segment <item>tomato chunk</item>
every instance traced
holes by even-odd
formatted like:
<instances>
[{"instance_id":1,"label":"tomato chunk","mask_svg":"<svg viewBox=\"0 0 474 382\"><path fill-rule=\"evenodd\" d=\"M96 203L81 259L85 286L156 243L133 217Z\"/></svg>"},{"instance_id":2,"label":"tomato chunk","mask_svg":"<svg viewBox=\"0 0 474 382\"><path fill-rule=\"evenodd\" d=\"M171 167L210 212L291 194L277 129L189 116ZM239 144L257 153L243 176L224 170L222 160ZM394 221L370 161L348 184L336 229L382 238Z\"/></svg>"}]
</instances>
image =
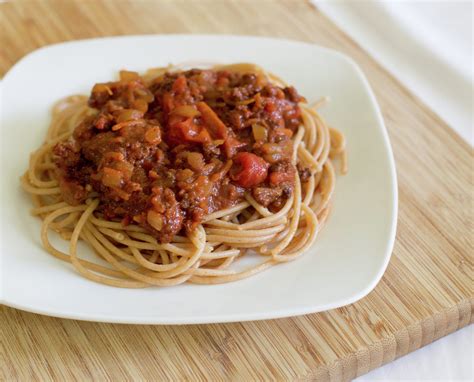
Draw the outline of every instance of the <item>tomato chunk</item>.
<instances>
[{"instance_id":1,"label":"tomato chunk","mask_svg":"<svg viewBox=\"0 0 474 382\"><path fill-rule=\"evenodd\" d=\"M167 136L168 143L172 144L197 143L208 143L212 140L208 132L204 127L196 125L192 120L192 117L180 122L177 122L170 126Z\"/></svg>"},{"instance_id":2,"label":"tomato chunk","mask_svg":"<svg viewBox=\"0 0 474 382\"><path fill-rule=\"evenodd\" d=\"M246 152L240 152L232 159L237 166L237 170L231 173L231 178L239 185L243 187L251 187L261 183L266 180L269 164L264 159L254 154Z\"/></svg>"}]
</instances>

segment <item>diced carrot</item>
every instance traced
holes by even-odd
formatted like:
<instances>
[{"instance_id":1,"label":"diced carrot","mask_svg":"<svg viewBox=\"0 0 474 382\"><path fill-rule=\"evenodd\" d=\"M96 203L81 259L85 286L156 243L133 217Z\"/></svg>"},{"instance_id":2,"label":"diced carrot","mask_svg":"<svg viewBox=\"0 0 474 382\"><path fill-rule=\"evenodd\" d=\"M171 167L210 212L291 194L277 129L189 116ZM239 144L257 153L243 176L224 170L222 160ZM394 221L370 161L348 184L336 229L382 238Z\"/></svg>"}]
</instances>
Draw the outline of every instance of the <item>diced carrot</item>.
<instances>
[{"instance_id":1,"label":"diced carrot","mask_svg":"<svg viewBox=\"0 0 474 382\"><path fill-rule=\"evenodd\" d=\"M174 82L172 88L173 92L180 94L184 93L187 87L187 81L185 76L180 74Z\"/></svg>"},{"instance_id":2,"label":"diced carrot","mask_svg":"<svg viewBox=\"0 0 474 382\"><path fill-rule=\"evenodd\" d=\"M204 123L208 129L213 139L226 139L228 135L228 131L226 125L222 121L212 109L211 107L204 102L198 102L197 107L200 113L201 113L201 117Z\"/></svg>"},{"instance_id":3,"label":"diced carrot","mask_svg":"<svg viewBox=\"0 0 474 382\"><path fill-rule=\"evenodd\" d=\"M163 94L162 101L163 108L166 113L170 113L174 108L175 107L174 102L174 100L171 94L167 92Z\"/></svg>"}]
</instances>

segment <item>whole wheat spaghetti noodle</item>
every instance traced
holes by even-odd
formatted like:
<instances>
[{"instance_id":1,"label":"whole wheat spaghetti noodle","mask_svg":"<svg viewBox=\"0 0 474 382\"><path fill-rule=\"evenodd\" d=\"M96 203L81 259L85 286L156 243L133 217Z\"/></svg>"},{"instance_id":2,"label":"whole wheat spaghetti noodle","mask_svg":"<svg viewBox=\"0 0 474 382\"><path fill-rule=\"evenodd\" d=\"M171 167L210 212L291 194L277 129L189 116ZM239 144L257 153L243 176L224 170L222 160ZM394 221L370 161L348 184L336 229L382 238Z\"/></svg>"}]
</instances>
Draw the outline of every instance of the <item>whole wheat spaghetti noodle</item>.
<instances>
[{"instance_id":1,"label":"whole wheat spaghetti noodle","mask_svg":"<svg viewBox=\"0 0 474 382\"><path fill-rule=\"evenodd\" d=\"M294 171L292 194L287 195L278 209L262 205L247 188L242 199L226 208L216 210L202 217L192 230L182 229L168 241L158 240L145 225L106 218L101 211L101 196L97 191L86 186L87 196L78 204L72 205L64 198L56 165L54 148L59 144L70 141L76 127L86 118L94 117L98 111L88 106L88 96L74 95L61 100L53 107L51 123L42 146L30 155L28 171L20 178L23 189L31 195L34 205L32 214L42 219L41 239L45 249L60 260L70 262L81 275L93 281L116 287L137 288L152 286L169 286L183 283L214 284L235 281L254 275L275 265L296 259L312 245L328 217L335 185L335 167L339 167L342 173L347 172L346 141L341 132L327 125L317 110L325 100L311 106L304 102L298 104L301 114L301 122L292 136L291 165L306 169L305 180L301 179L299 171ZM252 64L236 64L225 66L215 66L210 69L236 73L255 73L271 83L281 87L287 86L283 80ZM178 73L183 67L169 66L148 71L143 77L146 83L158 81L169 73ZM103 262L96 263L81 258L77 243L84 241ZM67 253L61 252L52 245L49 236L54 231L70 243ZM260 263L244 270L234 266L242 257L260 258ZM231 160L221 166L223 175L236 164ZM118 122L111 130L122 128ZM194 110L182 109L187 113Z\"/></svg>"}]
</instances>

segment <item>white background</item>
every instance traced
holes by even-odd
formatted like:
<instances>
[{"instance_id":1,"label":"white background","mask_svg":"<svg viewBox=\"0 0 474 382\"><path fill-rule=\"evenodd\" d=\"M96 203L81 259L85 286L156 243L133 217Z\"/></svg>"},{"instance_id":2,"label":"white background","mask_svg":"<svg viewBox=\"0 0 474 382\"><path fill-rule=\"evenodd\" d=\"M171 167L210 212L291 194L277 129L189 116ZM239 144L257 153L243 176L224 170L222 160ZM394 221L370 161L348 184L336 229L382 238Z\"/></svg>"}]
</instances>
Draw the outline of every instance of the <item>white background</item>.
<instances>
[{"instance_id":1,"label":"white background","mask_svg":"<svg viewBox=\"0 0 474 382\"><path fill-rule=\"evenodd\" d=\"M317 1L315 5L415 94L419 97L467 141L473 144L473 62L472 58L473 48L473 3L469 1L460 2L450 1L397 2L367 1ZM427 346L358 378L357 382L370 381L473 381L474 327L470 326L441 339Z\"/></svg>"},{"instance_id":2,"label":"white background","mask_svg":"<svg viewBox=\"0 0 474 382\"><path fill-rule=\"evenodd\" d=\"M465 139L473 145L472 111L473 107L473 33L472 29L473 5L472 1L402 1L323 1L319 1L315 4L323 12L414 93L419 97Z\"/></svg>"}]
</instances>

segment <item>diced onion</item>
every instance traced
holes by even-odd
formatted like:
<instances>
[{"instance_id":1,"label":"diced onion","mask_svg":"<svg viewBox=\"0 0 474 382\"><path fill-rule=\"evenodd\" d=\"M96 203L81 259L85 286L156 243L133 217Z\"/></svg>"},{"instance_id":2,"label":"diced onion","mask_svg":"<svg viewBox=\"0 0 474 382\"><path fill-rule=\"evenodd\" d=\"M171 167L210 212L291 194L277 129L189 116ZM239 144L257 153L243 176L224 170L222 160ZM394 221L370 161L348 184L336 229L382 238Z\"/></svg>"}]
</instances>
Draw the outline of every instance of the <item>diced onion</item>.
<instances>
[{"instance_id":1,"label":"diced onion","mask_svg":"<svg viewBox=\"0 0 474 382\"><path fill-rule=\"evenodd\" d=\"M200 115L200 113L194 106L190 105L183 105L177 107L171 111L171 114L173 114L181 116L188 118L192 118Z\"/></svg>"},{"instance_id":2,"label":"diced onion","mask_svg":"<svg viewBox=\"0 0 474 382\"><path fill-rule=\"evenodd\" d=\"M255 123L256 124L252 124L252 130L254 138L257 141L267 141L267 137L268 135L267 131L264 126L260 125Z\"/></svg>"},{"instance_id":3,"label":"diced onion","mask_svg":"<svg viewBox=\"0 0 474 382\"><path fill-rule=\"evenodd\" d=\"M144 99L138 98L140 99L136 99L133 103L133 108L138 110L144 113L148 110L148 102Z\"/></svg>"},{"instance_id":4,"label":"diced onion","mask_svg":"<svg viewBox=\"0 0 474 382\"><path fill-rule=\"evenodd\" d=\"M117 123L119 123L131 120L135 120L139 119L143 117L143 112L139 110L133 109L125 109L120 112L120 113L116 119Z\"/></svg>"},{"instance_id":5,"label":"diced onion","mask_svg":"<svg viewBox=\"0 0 474 382\"><path fill-rule=\"evenodd\" d=\"M184 181L190 178L194 175L193 171L189 169L184 169L182 170L178 170L176 174L176 177L178 181Z\"/></svg>"},{"instance_id":6,"label":"diced onion","mask_svg":"<svg viewBox=\"0 0 474 382\"><path fill-rule=\"evenodd\" d=\"M123 70L119 72L120 78L120 80L123 81L130 81L134 80L139 79L139 74L136 72Z\"/></svg>"},{"instance_id":7,"label":"diced onion","mask_svg":"<svg viewBox=\"0 0 474 382\"><path fill-rule=\"evenodd\" d=\"M291 146L290 146L286 144L282 144L266 143L262 146L262 151L265 153L271 154L276 153L287 153L291 152Z\"/></svg>"},{"instance_id":8,"label":"diced onion","mask_svg":"<svg viewBox=\"0 0 474 382\"><path fill-rule=\"evenodd\" d=\"M287 158L287 157L280 153L274 153L270 154L267 154L263 155L263 157L267 163L273 164L283 160Z\"/></svg>"},{"instance_id":9,"label":"diced onion","mask_svg":"<svg viewBox=\"0 0 474 382\"><path fill-rule=\"evenodd\" d=\"M109 151L111 152L107 152L104 154L104 158L110 159L118 161L120 161L124 160L124 156L122 153L118 152L117 152Z\"/></svg>"},{"instance_id":10,"label":"diced onion","mask_svg":"<svg viewBox=\"0 0 474 382\"><path fill-rule=\"evenodd\" d=\"M163 219L161 215L153 210L149 210L147 213L147 221L152 227L158 231L162 231L161 230L163 226Z\"/></svg>"},{"instance_id":11,"label":"diced onion","mask_svg":"<svg viewBox=\"0 0 474 382\"><path fill-rule=\"evenodd\" d=\"M113 93L109 86L108 86L105 84L97 83L99 84L95 84L92 90L92 93L101 93L106 92L110 95L114 94Z\"/></svg>"},{"instance_id":12,"label":"diced onion","mask_svg":"<svg viewBox=\"0 0 474 382\"><path fill-rule=\"evenodd\" d=\"M187 155L187 159L188 163L193 170L198 171L202 171L205 165L204 159L202 154L197 152L189 152Z\"/></svg>"},{"instance_id":13,"label":"diced onion","mask_svg":"<svg viewBox=\"0 0 474 382\"><path fill-rule=\"evenodd\" d=\"M159 144L161 141L161 132L159 127L157 126L153 126L146 131L145 136L145 140L149 143L155 145Z\"/></svg>"},{"instance_id":14,"label":"diced onion","mask_svg":"<svg viewBox=\"0 0 474 382\"><path fill-rule=\"evenodd\" d=\"M251 103L255 102L255 98L252 98L248 99L236 102L237 105L247 105Z\"/></svg>"},{"instance_id":15,"label":"diced onion","mask_svg":"<svg viewBox=\"0 0 474 382\"><path fill-rule=\"evenodd\" d=\"M108 167L104 167L103 170L102 182L105 186L110 187L121 187L123 179L123 175L122 172Z\"/></svg>"}]
</instances>

